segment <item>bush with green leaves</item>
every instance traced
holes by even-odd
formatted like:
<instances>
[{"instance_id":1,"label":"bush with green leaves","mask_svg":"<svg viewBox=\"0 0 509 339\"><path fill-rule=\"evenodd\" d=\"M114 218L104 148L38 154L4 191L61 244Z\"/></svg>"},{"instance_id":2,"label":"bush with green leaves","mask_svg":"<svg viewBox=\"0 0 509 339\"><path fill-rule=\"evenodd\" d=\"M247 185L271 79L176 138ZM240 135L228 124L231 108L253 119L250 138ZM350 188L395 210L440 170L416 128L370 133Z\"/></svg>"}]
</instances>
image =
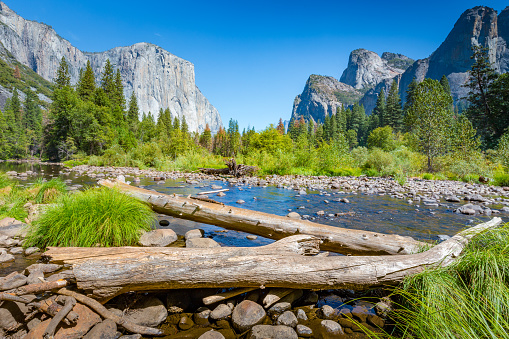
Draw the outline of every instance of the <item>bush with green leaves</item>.
<instances>
[{"instance_id":1,"label":"bush with green leaves","mask_svg":"<svg viewBox=\"0 0 509 339\"><path fill-rule=\"evenodd\" d=\"M90 247L98 245L103 246L127 246L137 244L141 231L149 231L155 219L155 215L148 205L132 197L121 193L114 189L104 188L98 188L60 197L55 204L51 206L32 224L25 242L24 247L35 246L42 248L49 246L65 246Z\"/></svg>"},{"instance_id":2,"label":"bush with green leaves","mask_svg":"<svg viewBox=\"0 0 509 339\"><path fill-rule=\"evenodd\" d=\"M394 137L392 127L388 126L380 127L373 130L369 135L367 141L367 145L369 149L375 148L379 148L385 151L392 151L397 147L397 143Z\"/></svg>"}]
</instances>

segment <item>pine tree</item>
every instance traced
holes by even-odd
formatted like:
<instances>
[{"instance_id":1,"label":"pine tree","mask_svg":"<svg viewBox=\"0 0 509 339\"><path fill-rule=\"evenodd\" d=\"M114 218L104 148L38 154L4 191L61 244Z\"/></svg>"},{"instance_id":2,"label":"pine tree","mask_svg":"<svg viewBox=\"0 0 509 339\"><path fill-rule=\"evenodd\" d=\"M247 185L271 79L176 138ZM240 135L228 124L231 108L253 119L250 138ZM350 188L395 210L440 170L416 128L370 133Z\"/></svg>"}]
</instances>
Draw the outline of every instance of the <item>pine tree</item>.
<instances>
[{"instance_id":1,"label":"pine tree","mask_svg":"<svg viewBox=\"0 0 509 339\"><path fill-rule=\"evenodd\" d=\"M410 113L415 117L415 123L414 130L421 150L426 156L428 160L428 171L432 172L435 168L435 159L446 152L448 148L449 142L452 113L449 108L452 101L451 97L443 88L437 80L426 79L415 87L413 103L410 109Z\"/></svg>"},{"instance_id":2,"label":"pine tree","mask_svg":"<svg viewBox=\"0 0 509 339\"><path fill-rule=\"evenodd\" d=\"M173 124L173 130L175 131L180 130L180 121L177 115L174 117Z\"/></svg>"},{"instance_id":3,"label":"pine tree","mask_svg":"<svg viewBox=\"0 0 509 339\"><path fill-rule=\"evenodd\" d=\"M336 109L336 113L335 116L338 133L342 134L346 133L347 129L347 114L346 109L343 104Z\"/></svg>"},{"instance_id":4,"label":"pine tree","mask_svg":"<svg viewBox=\"0 0 509 339\"><path fill-rule=\"evenodd\" d=\"M227 151L226 156L229 156L234 157L239 153L241 145L240 142L241 141L240 136L239 130L238 123L236 120L230 119L228 129L226 133L227 137Z\"/></svg>"},{"instance_id":5,"label":"pine tree","mask_svg":"<svg viewBox=\"0 0 509 339\"><path fill-rule=\"evenodd\" d=\"M14 75L15 78L19 80L21 79L21 75L20 70L18 65L16 65L14 71L13 75Z\"/></svg>"},{"instance_id":6,"label":"pine tree","mask_svg":"<svg viewBox=\"0 0 509 339\"><path fill-rule=\"evenodd\" d=\"M445 92L451 94L451 90L448 79L447 78L444 74L440 80L440 83L442 87L443 87Z\"/></svg>"},{"instance_id":7,"label":"pine tree","mask_svg":"<svg viewBox=\"0 0 509 339\"><path fill-rule=\"evenodd\" d=\"M136 128L139 122L139 110L135 93L133 91L130 98L129 104L129 108L127 114L127 119L128 125L131 131L134 132L136 131Z\"/></svg>"},{"instance_id":8,"label":"pine tree","mask_svg":"<svg viewBox=\"0 0 509 339\"><path fill-rule=\"evenodd\" d=\"M77 91L79 95L83 100L87 101L92 100L96 87L95 76L93 71L89 59L85 70L80 72L80 77L77 86Z\"/></svg>"},{"instance_id":9,"label":"pine tree","mask_svg":"<svg viewBox=\"0 0 509 339\"><path fill-rule=\"evenodd\" d=\"M180 131L181 130L184 134L188 134L188 132L189 134L188 125L186 121L185 115L182 116ZM237 131L238 133L238 129L237 127Z\"/></svg>"},{"instance_id":10,"label":"pine tree","mask_svg":"<svg viewBox=\"0 0 509 339\"><path fill-rule=\"evenodd\" d=\"M415 122L416 117L412 113L410 109L414 103L415 93L416 88L418 83L414 77L408 87L406 93L406 99L404 107L404 116L403 123L405 132L412 132Z\"/></svg>"},{"instance_id":11,"label":"pine tree","mask_svg":"<svg viewBox=\"0 0 509 339\"><path fill-rule=\"evenodd\" d=\"M122 110L123 111L125 111L126 107L126 102L124 94L124 89L120 72L117 68L117 70L115 76L115 86L114 103L119 106Z\"/></svg>"},{"instance_id":12,"label":"pine tree","mask_svg":"<svg viewBox=\"0 0 509 339\"><path fill-rule=\"evenodd\" d=\"M281 135L285 134L285 128L282 118L280 118L278 124L276 128Z\"/></svg>"},{"instance_id":13,"label":"pine tree","mask_svg":"<svg viewBox=\"0 0 509 339\"><path fill-rule=\"evenodd\" d=\"M40 107L39 107L37 95L29 89L26 96L24 103L24 130L27 137L27 146L29 149L31 157L36 153L40 145L42 138L42 112Z\"/></svg>"},{"instance_id":14,"label":"pine tree","mask_svg":"<svg viewBox=\"0 0 509 339\"><path fill-rule=\"evenodd\" d=\"M469 119L477 130L485 147L494 147L496 140L495 131L497 122L494 118L490 105L490 88L492 83L498 78L489 60L488 52L488 48L477 46L472 46L473 54L471 57L474 61L469 72L469 79L465 86L469 88L468 99L470 105L466 113Z\"/></svg>"},{"instance_id":15,"label":"pine tree","mask_svg":"<svg viewBox=\"0 0 509 339\"><path fill-rule=\"evenodd\" d=\"M107 96L110 101L110 103L114 103L115 101L116 89L115 78L113 68L109 59L107 59L102 74L101 83L101 87L104 92Z\"/></svg>"},{"instance_id":16,"label":"pine tree","mask_svg":"<svg viewBox=\"0 0 509 339\"><path fill-rule=\"evenodd\" d=\"M70 79L69 68L67 63L65 57L62 57L59 67L57 71L57 76L55 80L56 85L57 89L60 89L67 86L70 87Z\"/></svg>"},{"instance_id":17,"label":"pine tree","mask_svg":"<svg viewBox=\"0 0 509 339\"><path fill-rule=\"evenodd\" d=\"M401 99L399 95L398 84L396 80L394 80L389 91L387 98L385 110L385 114L382 119L382 126L390 126L396 131L400 131L403 124L403 112L401 103Z\"/></svg>"},{"instance_id":18,"label":"pine tree","mask_svg":"<svg viewBox=\"0 0 509 339\"><path fill-rule=\"evenodd\" d=\"M212 136L210 128L208 123L207 122L205 129L201 135L199 141L200 145L206 149L210 151L212 150ZM245 133L242 134L245 135Z\"/></svg>"},{"instance_id":19,"label":"pine tree","mask_svg":"<svg viewBox=\"0 0 509 339\"><path fill-rule=\"evenodd\" d=\"M384 126L384 116L386 116L386 101L384 89L383 90L383 87L378 95L375 107L371 115L372 116L371 121L373 121L372 126L370 126L370 130L374 130L378 127L380 127Z\"/></svg>"},{"instance_id":20,"label":"pine tree","mask_svg":"<svg viewBox=\"0 0 509 339\"><path fill-rule=\"evenodd\" d=\"M8 129L7 122L4 115L0 109L0 159L7 159L9 156L9 149L10 145L9 145L7 137L7 133Z\"/></svg>"}]
</instances>

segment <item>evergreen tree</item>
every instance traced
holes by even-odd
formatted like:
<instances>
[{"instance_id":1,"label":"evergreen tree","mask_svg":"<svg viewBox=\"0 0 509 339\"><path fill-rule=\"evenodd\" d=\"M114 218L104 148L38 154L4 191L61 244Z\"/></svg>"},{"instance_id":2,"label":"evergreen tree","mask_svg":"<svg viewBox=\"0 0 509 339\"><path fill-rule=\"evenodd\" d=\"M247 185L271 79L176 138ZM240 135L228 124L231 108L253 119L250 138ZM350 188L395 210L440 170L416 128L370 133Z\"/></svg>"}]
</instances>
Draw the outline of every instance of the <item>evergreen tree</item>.
<instances>
[{"instance_id":1,"label":"evergreen tree","mask_svg":"<svg viewBox=\"0 0 509 339\"><path fill-rule=\"evenodd\" d=\"M124 94L124 87L123 87L121 75L119 70L117 69L115 76L115 85L114 100L114 104L119 106L123 112L126 110L126 102Z\"/></svg>"},{"instance_id":2,"label":"evergreen tree","mask_svg":"<svg viewBox=\"0 0 509 339\"><path fill-rule=\"evenodd\" d=\"M227 135L227 151L225 155L230 157L234 157L239 153L241 145L240 142L241 140L239 130L238 123L236 120L230 119L228 129L226 133Z\"/></svg>"},{"instance_id":3,"label":"evergreen tree","mask_svg":"<svg viewBox=\"0 0 509 339\"><path fill-rule=\"evenodd\" d=\"M473 156L479 157L480 145L481 145L480 140L478 136L476 136L476 132L471 123L465 115L460 115L456 120L453 125L452 136L450 139L450 148L453 153L453 156L457 159L467 161L471 160Z\"/></svg>"},{"instance_id":4,"label":"evergreen tree","mask_svg":"<svg viewBox=\"0 0 509 339\"><path fill-rule=\"evenodd\" d=\"M173 130L175 131L180 130L180 121L178 117L179 116L175 116L173 122Z\"/></svg>"},{"instance_id":5,"label":"evergreen tree","mask_svg":"<svg viewBox=\"0 0 509 339\"><path fill-rule=\"evenodd\" d=\"M339 134L343 134L346 133L347 129L347 115L346 108L342 105L336 109L336 113L335 115L337 130Z\"/></svg>"},{"instance_id":6,"label":"evergreen tree","mask_svg":"<svg viewBox=\"0 0 509 339\"><path fill-rule=\"evenodd\" d=\"M385 109L385 113L382 119L382 126L390 126L396 131L400 131L403 124L403 112L401 103L401 99L399 95L398 84L394 79L388 94Z\"/></svg>"},{"instance_id":7,"label":"evergreen tree","mask_svg":"<svg viewBox=\"0 0 509 339\"><path fill-rule=\"evenodd\" d=\"M87 101L92 100L96 87L95 76L93 71L89 59L87 62L86 68L84 71L80 71L80 77L77 86L77 91L79 95L83 100Z\"/></svg>"},{"instance_id":8,"label":"evergreen tree","mask_svg":"<svg viewBox=\"0 0 509 339\"><path fill-rule=\"evenodd\" d=\"M469 119L478 132L485 147L493 147L496 143L495 129L498 122L493 115L490 105L490 88L497 76L489 60L488 49L480 46L472 46L473 54L471 57L474 61L469 72L469 78L466 85L469 89L468 98L470 105L466 113Z\"/></svg>"},{"instance_id":9,"label":"evergreen tree","mask_svg":"<svg viewBox=\"0 0 509 339\"><path fill-rule=\"evenodd\" d=\"M448 148L451 120L451 112L449 108L452 101L451 97L443 88L437 80L426 79L415 88L413 103L409 112L415 116L415 124L414 129L421 151L426 155L428 162L428 171L434 171L435 165L434 161L436 157L445 153Z\"/></svg>"},{"instance_id":10,"label":"evergreen tree","mask_svg":"<svg viewBox=\"0 0 509 339\"><path fill-rule=\"evenodd\" d=\"M115 78L113 68L109 59L107 59L102 74L101 83L101 87L104 92L110 101L110 103L115 103L115 97L117 93L116 88Z\"/></svg>"},{"instance_id":11,"label":"evergreen tree","mask_svg":"<svg viewBox=\"0 0 509 339\"><path fill-rule=\"evenodd\" d=\"M137 126L139 122L139 110L136 97L134 92L133 90L131 97L130 96L129 106L127 114L127 119L128 125L131 131L135 133Z\"/></svg>"},{"instance_id":12,"label":"evergreen tree","mask_svg":"<svg viewBox=\"0 0 509 339\"><path fill-rule=\"evenodd\" d=\"M7 133L8 129L7 122L3 113L0 110L0 159L6 159L9 157L9 153L10 149L8 148L12 145L9 145L7 137Z\"/></svg>"},{"instance_id":13,"label":"evergreen tree","mask_svg":"<svg viewBox=\"0 0 509 339\"><path fill-rule=\"evenodd\" d=\"M205 129L201 135L200 136L199 142L201 146L210 151L212 150L212 136L210 128L208 123L207 122Z\"/></svg>"},{"instance_id":14,"label":"evergreen tree","mask_svg":"<svg viewBox=\"0 0 509 339\"><path fill-rule=\"evenodd\" d=\"M182 118L180 130L185 134L189 134L188 125L186 121L185 115L182 115ZM237 125L237 133L238 131L238 123Z\"/></svg>"},{"instance_id":15,"label":"evergreen tree","mask_svg":"<svg viewBox=\"0 0 509 339\"><path fill-rule=\"evenodd\" d=\"M375 107L371 115L372 116L370 125L370 129L371 131L377 128L378 127L384 126L384 116L386 116L386 102L384 89L382 88L379 94L378 95Z\"/></svg>"},{"instance_id":16,"label":"evergreen tree","mask_svg":"<svg viewBox=\"0 0 509 339\"><path fill-rule=\"evenodd\" d=\"M29 89L26 96L24 103L24 129L26 137L26 154L30 153L31 157L37 152L40 147L40 144L42 140L42 112L40 107L39 107L37 95Z\"/></svg>"},{"instance_id":17,"label":"evergreen tree","mask_svg":"<svg viewBox=\"0 0 509 339\"><path fill-rule=\"evenodd\" d=\"M278 124L276 128L281 135L285 134L285 128L282 118L280 118Z\"/></svg>"},{"instance_id":18,"label":"evergreen tree","mask_svg":"<svg viewBox=\"0 0 509 339\"><path fill-rule=\"evenodd\" d=\"M442 87L443 87L445 92L451 94L451 91L448 79L447 78L444 74L440 80L440 83Z\"/></svg>"},{"instance_id":19,"label":"evergreen tree","mask_svg":"<svg viewBox=\"0 0 509 339\"><path fill-rule=\"evenodd\" d=\"M415 95L415 91L418 83L414 77L408 87L406 93L406 99L404 107L404 130L407 132L411 132L413 129L413 125L414 127L416 117L412 115L412 111L410 109L412 106L414 102Z\"/></svg>"},{"instance_id":20,"label":"evergreen tree","mask_svg":"<svg viewBox=\"0 0 509 339\"><path fill-rule=\"evenodd\" d=\"M64 56L61 60L59 66L59 67L57 71L57 76L55 80L57 90L58 89L60 89L64 87L69 86L70 88L70 77L68 65Z\"/></svg>"}]
</instances>

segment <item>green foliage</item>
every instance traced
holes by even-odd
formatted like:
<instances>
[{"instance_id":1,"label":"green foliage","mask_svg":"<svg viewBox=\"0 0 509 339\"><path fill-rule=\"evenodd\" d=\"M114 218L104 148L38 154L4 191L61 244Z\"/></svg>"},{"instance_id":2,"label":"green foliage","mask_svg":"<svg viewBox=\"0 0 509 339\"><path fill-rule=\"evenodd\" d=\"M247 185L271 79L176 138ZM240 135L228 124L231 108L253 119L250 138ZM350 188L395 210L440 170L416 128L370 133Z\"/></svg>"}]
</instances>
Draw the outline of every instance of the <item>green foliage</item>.
<instances>
[{"instance_id":1,"label":"green foliage","mask_svg":"<svg viewBox=\"0 0 509 339\"><path fill-rule=\"evenodd\" d=\"M50 246L65 246L92 247L97 245L104 246L125 246L137 244L141 231L148 231L155 218L154 213L147 205L136 199L109 188L102 188L98 189L91 189L71 195L62 196L55 205L48 208L42 216L33 223L30 229L24 247L35 246L43 248Z\"/></svg>"},{"instance_id":2,"label":"green foliage","mask_svg":"<svg viewBox=\"0 0 509 339\"><path fill-rule=\"evenodd\" d=\"M493 176L493 179L492 184L498 186L502 186L506 187L509 186L509 173L500 172L496 172Z\"/></svg>"},{"instance_id":3,"label":"green foliage","mask_svg":"<svg viewBox=\"0 0 509 339\"><path fill-rule=\"evenodd\" d=\"M419 141L420 150L425 154L428 160L428 171L434 171L434 160L447 151L449 139L449 128L451 121L451 111L448 109L452 102L450 94L446 93L438 81L430 79L426 79L415 87L413 103L409 110L410 114L415 117L414 132Z\"/></svg>"},{"instance_id":4,"label":"green foliage","mask_svg":"<svg viewBox=\"0 0 509 339\"><path fill-rule=\"evenodd\" d=\"M45 204L52 203L56 199L67 192L66 185L61 179L57 178L53 178L49 181L45 182L39 181L35 186L38 190L37 194L34 200L36 204Z\"/></svg>"},{"instance_id":5,"label":"green foliage","mask_svg":"<svg viewBox=\"0 0 509 339\"><path fill-rule=\"evenodd\" d=\"M403 111L401 103L401 99L399 93L398 87L398 83L395 79L393 81L388 94L387 99L383 113L381 124L381 126L391 126L394 130L398 131L402 129L403 125Z\"/></svg>"},{"instance_id":6,"label":"green foliage","mask_svg":"<svg viewBox=\"0 0 509 339\"><path fill-rule=\"evenodd\" d=\"M461 338L509 338L509 257L509 229L507 225L502 228L491 230L474 237L466 247L460 258L451 265L428 270L405 279L404 284L395 291L396 300L401 300L399 307L393 315L399 334L406 338L448 338L452 339Z\"/></svg>"},{"instance_id":7,"label":"green foliage","mask_svg":"<svg viewBox=\"0 0 509 339\"><path fill-rule=\"evenodd\" d=\"M391 151L395 149L397 145L394 139L393 131L392 127L388 126L380 127L375 129L370 133L368 137L367 144L368 148L372 149L373 148L379 148L385 151Z\"/></svg>"}]
</instances>

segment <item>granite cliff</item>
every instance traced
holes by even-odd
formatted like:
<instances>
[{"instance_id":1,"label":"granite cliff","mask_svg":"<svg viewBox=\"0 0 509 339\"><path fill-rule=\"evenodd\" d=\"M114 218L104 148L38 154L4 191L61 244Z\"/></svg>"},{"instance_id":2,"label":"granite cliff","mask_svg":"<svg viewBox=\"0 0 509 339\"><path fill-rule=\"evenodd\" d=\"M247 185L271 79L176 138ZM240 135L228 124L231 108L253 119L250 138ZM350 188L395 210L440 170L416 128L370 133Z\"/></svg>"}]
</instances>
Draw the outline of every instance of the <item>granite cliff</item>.
<instances>
[{"instance_id":1,"label":"granite cliff","mask_svg":"<svg viewBox=\"0 0 509 339\"><path fill-rule=\"evenodd\" d=\"M120 70L124 86L125 95L128 99L134 90L141 111L157 114L160 108L169 108L172 113L180 117L185 116L191 131L203 131L207 122L213 132L217 131L222 122L217 110L200 91L195 83L194 64L176 56L158 46L147 43L139 43L126 47L119 47L100 53L84 53L75 47L68 41L59 36L50 26L38 22L26 20L14 12L4 3L0 1L0 42L13 57L22 64L29 67L46 80L54 80L61 58L65 57L69 64L72 84L77 81L79 70L85 67L87 60L90 60L96 74L97 79L108 57L116 70Z\"/></svg>"}]
</instances>

